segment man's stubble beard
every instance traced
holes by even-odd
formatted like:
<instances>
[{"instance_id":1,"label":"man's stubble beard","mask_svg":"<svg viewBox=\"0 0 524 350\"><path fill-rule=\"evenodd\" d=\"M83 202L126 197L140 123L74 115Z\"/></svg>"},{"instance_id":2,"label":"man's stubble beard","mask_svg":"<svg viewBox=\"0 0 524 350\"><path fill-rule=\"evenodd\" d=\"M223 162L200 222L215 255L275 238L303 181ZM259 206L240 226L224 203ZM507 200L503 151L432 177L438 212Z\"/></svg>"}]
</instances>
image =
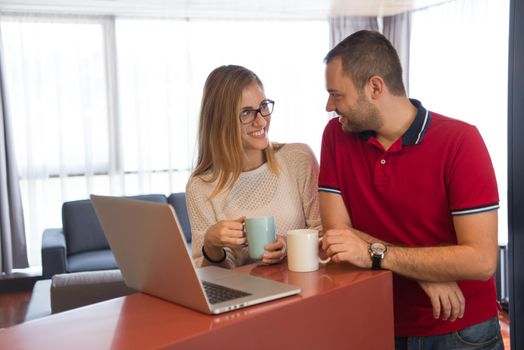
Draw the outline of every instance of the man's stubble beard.
<instances>
[{"instance_id":1,"label":"man's stubble beard","mask_svg":"<svg viewBox=\"0 0 524 350\"><path fill-rule=\"evenodd\" d=\"M337 113L341 116L342 120L341 119L342 130L346 132L352 132L375 131L379 130L383 124L383 119L381 114L375 106L369 102L363 94L358 97L356 106L349 109L348 113ZM360 116L357 118L354 116Z\"/></svg>"}]
</instances>

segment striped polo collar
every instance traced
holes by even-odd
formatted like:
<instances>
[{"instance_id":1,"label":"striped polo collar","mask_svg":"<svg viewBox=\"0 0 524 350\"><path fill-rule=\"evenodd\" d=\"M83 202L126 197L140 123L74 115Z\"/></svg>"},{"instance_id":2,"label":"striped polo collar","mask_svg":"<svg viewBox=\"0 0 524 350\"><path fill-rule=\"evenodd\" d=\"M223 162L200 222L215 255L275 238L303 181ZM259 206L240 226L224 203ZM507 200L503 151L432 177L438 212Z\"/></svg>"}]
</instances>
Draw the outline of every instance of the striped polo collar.
<instances>
[{"instance_id":1,"label":"striped polo collar","mask_svg":"<svg viewBox=\"0 0 524 350\"><path fill-rule=\"evenodd\" d=\"M403 146L414 145L421 143L428 127L430 123L431 117L431 113L422 106L421 102L415 99L410 99L410 101L417 109L417 114L413 122L406 132L402 135L402 142ZM376 131L366 131L360 133L360 138L364 140L368 140L371 136L376 136Z\"/></svg>"}]
</instances>

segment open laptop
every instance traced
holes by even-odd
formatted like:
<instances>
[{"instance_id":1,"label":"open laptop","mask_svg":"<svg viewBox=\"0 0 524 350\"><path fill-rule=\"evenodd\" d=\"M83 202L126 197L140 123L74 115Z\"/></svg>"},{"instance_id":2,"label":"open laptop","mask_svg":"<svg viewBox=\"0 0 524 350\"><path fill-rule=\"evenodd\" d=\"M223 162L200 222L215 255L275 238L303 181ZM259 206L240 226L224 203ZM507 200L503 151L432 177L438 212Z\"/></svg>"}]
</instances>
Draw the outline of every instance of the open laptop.
<instances>
[{"instance_id":1,"label":"open laptop","mask_svg":"<svg viewBox=\"0 0 524 350\"><path fill-rule=\"evenodd\" d=\"M232 310L300 293L299 287L214 266L195 268L186 244L184 236L173 208L168 203L159 203L114 197L91 195L91 200L113 253L120 268L125 282L128 286L137 290L187 307L207 314L218 314Z\"/></svg>"}]
</instances>

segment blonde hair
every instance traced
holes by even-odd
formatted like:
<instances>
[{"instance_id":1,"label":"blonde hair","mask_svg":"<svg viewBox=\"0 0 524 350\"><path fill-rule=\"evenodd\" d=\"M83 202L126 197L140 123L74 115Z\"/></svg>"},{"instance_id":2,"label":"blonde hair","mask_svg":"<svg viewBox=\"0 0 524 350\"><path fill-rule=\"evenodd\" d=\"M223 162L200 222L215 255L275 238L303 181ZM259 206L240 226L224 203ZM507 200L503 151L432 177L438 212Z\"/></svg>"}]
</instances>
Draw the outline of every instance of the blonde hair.
<instances>
[{"instance_id":1,"label":"blonde hair","mask_svg":"<svg viewBox=\"0 0 524 350\"><path fill-rule=\"evenodd\" d=\"M230 191L240 175L246 156L243 147L241 136L240 114L242 93L246 88L255 83L263 90L263 84L255 73L244 67L233 65L226 65L214 69L209 75L204 86L200 113L198 137L198 154L196 167L190 176L194 177L206 174L211 175L202 180L209 182L218 182L210 197L212 198L224 190ZM279 175L279 167L274 153L281 147L270 142L268 147L264 151L264 156L270 168L275 174Z\"/></svg>"}]
</instances>

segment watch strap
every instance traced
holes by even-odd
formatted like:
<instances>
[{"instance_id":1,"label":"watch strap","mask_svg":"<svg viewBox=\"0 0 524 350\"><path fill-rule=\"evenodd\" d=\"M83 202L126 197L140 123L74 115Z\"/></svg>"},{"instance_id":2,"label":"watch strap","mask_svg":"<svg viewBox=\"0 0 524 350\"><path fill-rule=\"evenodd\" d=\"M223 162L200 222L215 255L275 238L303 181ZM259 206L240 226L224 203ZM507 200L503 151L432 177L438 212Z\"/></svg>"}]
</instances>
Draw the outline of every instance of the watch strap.
<instances>
[{"instance_id":1,"label":"watch strap","mask_svg":"<svg viewBox=\"0 0 524 350\"><path fill-rule=\"evenodd\" d=\"M372 270L379 270L381 269L381 265L382 257L377 255L372 255Z\"/></svg>"}]
</instances>

